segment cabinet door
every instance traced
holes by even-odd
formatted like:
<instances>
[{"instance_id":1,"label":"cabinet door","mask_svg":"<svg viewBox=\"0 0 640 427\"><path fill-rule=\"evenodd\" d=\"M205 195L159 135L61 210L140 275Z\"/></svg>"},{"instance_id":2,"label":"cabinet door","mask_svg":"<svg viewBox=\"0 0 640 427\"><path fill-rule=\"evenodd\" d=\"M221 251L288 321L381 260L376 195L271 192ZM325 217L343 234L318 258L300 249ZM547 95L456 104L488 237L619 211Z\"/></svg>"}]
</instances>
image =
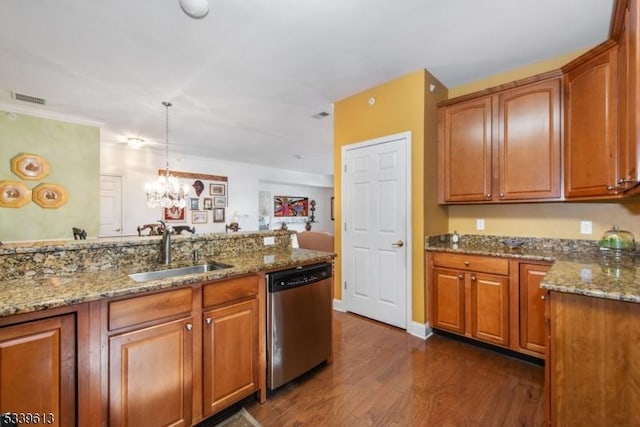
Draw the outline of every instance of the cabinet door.
<instances>
[{"instance_id":1,"label":"cabinet door","mask_svg":"<svg viewBox=\"0 0 640 427\"><path fill-rule=\"evenodd\" d=\"M258 334L258 303L256 298L248 301L217 309L204 313L203 365L204 385L203 395L205 416L212 414L249 395L257 390L259 385L258 380L259 339Z\"/></svg>"},{"instance_id":2,"label":"cabinet door","mask_svg":"<svg viewBox=\"0 0 640 427\"><path fill-rule=\"evenodd\" d=\"M560 79L553 79L502 92L498 95L499 115L498 136L499 174L499 200L518 200L551 199L560 198L561 150L560 101Z\"/></svg>"},{"instance_id":3,"label":"cabinet door","mask_svg":"<svg viewBox=\"0 0 640 427\"><path fill-rule=\"evenodd\" d=\"M193 350L192 319L186 318L111 337L109 343L109 426L191 426L192 390L192 354Z\"/></svg>"},{"instance_id":4,"label":"cabinet door","mask_svg":"<svg viewBox=\"0 0 640 427\"><path fill-rule=\"evenodd\" d=\"M617 135L617 48L613 47L570 71L565 76L565 94L566 98L565 119L565 198L573 198L615 195L617 191Z\"/></svg>"},{"instance_id":5,"label":"cabinet door","mask_svg":"<svg viewBox=\"0 0 640 427\"><path fill-rule=\"evenodd\" d=\"M0 328L0 412L37 413L41 418L32 424L50 424L54 426L74 426L76 422L75 412L76 366L75 341L75 321L73 315L65 315L2 328Z\"/></svg>"},{"instance_id":6,"label":"cabinet door","mask_svg":"<svg viewBox=\"0 0 640 427\"><path fill-rule=\"evenodd\" d=\"M636 185L638 181L638 145L640 141L640 137L638 125L640 113L638 109L639 105L640 91L638 84L638 73L640 73L640 61L639 4L638 0L631 0L625 12L622 32L618 47L619 110L618 166L618 186L627 189Z\"/></svg>"},{"instance_id":7,"label":"cabinet door","mask_svg":"<svg viewBox=\"0 0 640 427\"><path fill-rule=\"evenodd\" d=\"M504 345L508 345L509 341L509 330L508 277L479 273L470 273L471 291L471 336L490 343Z\"/></svg>"},{"instance_id":8,"label":"cabinet door","mask_svg":"<svg viewBox=\"0 0 640 427\"><path fill-rule=\"evenodd\" d=\"M537 352L544 356L547 339L545 328L545 307L543 299L546 291L540 288L540 284L549 269L549 265L527 264L521 263L519 271L519 293L520 303L519 318L520 346L525 349Z\"/></svg>"},{"instance_id":9,"label":"cabinet door","mask_svg":"<svg viewBox=\"0 0 640 427\"><path fill-rule=\"evenodd\" d=\"M441 196L444 202L482 201L491 200L492 170L491 152L492 148L492 97L482 97L476 99L441 108L439 114L439 121L440 135L439 140L441 176Z\"/></svg>"},{"instance_id":10,"label":"cabinet door","mask_svg":"<svg viewBox=\"0 0 640 427\"><path fill-rule=\"evenodd\" d=\"M465 307L464 303L465 293L465 280L464 273L460 271L435 268L432 270L433 308L433 321L434 327L445 329L453 332L465 334Z\"/></svg>"}]
</instances>

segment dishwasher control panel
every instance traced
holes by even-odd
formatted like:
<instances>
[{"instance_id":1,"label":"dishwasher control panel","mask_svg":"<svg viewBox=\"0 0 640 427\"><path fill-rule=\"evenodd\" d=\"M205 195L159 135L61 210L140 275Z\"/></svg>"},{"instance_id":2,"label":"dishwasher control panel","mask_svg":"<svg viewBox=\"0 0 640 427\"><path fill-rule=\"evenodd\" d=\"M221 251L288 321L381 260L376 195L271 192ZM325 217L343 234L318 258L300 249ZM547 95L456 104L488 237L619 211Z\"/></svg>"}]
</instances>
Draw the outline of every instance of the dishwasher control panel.
<instances>
[{"instance_id":1,"label":"dishwasher control panel","mask_svg":"<svg viewBox=\"0 0 640 427\"><path fill-rule=\"evenodd\" d=\"M277 292L283 290L311 284L331 277L331 264L315 264L317 265L299 267L294 269L280 271L269 274L268 279L268 292Z\"/></svg>"}]
</instances>

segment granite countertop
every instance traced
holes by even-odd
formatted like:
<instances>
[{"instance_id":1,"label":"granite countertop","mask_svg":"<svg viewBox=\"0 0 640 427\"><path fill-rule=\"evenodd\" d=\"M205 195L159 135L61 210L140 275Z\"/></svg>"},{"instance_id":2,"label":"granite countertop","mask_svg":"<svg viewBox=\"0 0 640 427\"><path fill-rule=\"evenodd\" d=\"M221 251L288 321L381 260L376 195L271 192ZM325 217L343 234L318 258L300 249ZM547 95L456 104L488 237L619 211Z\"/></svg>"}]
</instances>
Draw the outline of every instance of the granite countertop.
<instances>
[{"instance_id":1,"label":"granite countertop","mask_svg":"<svg viewBox=\"0 0 640 427\"><path fill-rule=\"evenodd\" d=\"M196 274L181 276L146 282L136 282L129 278L129 274L149 270L149 268L134 267L119 269L111 269L93 272L80 272L67 274L36 276L0 281L0 316L5 316L94 301L106 298L119 297L144 292L154 291L262 271L273 271L295 266L332 260L333 254L325 252L303 249L293 249L289 251L278 251L271 254L259 253L245 253L217 256L213 259L201 259L198 264L215 261L231 265L231 268ZM175 268L194 264L188 261L164 266L158 265L153 269Z\"/></svg>"},{"instance_id":2,"label":"granite countertop","mask_svg":"<svg viewBox=\"0 0 640 427\"><path fill-rule=\"evenodd\" d=\"M523 246L515 250L509 249L503 244L504 236L462 236L458 245L451 244L449 240L450 235L446 235L444 239L439 236L427 238L425 244L425 250L442 252L505 257L526 260L553 262L553 265L541 283L542 288L554 291L622 301L640 303L640 258L636 252L616 261L610 257L603 257L599 252L595 241L578 240L522 238Z\"/></svg>"}]
</instances>

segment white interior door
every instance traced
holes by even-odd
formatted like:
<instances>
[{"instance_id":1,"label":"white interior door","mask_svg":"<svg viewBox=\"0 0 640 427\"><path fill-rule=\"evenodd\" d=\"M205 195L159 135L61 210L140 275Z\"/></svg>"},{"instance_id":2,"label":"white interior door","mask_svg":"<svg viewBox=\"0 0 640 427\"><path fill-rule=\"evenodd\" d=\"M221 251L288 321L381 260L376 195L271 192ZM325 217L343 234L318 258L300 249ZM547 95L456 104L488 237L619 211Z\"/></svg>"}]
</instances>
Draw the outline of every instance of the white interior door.
<instances>
[{"instance_id":1,"label":"white interior door","mask_svg":"<svg viewBox=\"0 0 640 427\"><path fill-rule=\"evenodd\" d=\"M408 253L410 246L408 227L410 223L409 192L409 174L410 132L400 134L348 146L343 149L343 246L342 269L344 277L343 289L346 310L402 328L407 328L410 269Z\"/></svg>"},{"instance_id":2,"label":"white interior door","mask_svg":"<svg viewBox=\"0 0 640 427\"><path fill-rule=\"evenodd\" d=\"M116 236L122 234L122 195L123 191L122 186L122 177L111 175L100 175L100 236Z\"/></svg>"}]
</instances>

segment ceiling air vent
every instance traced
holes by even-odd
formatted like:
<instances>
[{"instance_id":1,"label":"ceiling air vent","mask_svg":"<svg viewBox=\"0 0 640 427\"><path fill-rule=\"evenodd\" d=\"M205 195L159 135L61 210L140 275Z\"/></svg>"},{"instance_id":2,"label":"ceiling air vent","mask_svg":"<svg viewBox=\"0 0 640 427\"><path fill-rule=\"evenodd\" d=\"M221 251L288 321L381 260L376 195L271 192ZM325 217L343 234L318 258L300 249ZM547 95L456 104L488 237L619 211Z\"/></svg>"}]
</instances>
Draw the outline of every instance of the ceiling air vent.
<instances>
[{"instance_id":1,"label":"ceiling air vent","mask_svg":"<svg viewBox=\"0 0 640 427\"><path fill-rule=\"evenodd\" d=\"M21 101L26 102L42 105L46 103L45 99L19 93L12 92L14 99Z\"/></svg>"}]
</instances>

